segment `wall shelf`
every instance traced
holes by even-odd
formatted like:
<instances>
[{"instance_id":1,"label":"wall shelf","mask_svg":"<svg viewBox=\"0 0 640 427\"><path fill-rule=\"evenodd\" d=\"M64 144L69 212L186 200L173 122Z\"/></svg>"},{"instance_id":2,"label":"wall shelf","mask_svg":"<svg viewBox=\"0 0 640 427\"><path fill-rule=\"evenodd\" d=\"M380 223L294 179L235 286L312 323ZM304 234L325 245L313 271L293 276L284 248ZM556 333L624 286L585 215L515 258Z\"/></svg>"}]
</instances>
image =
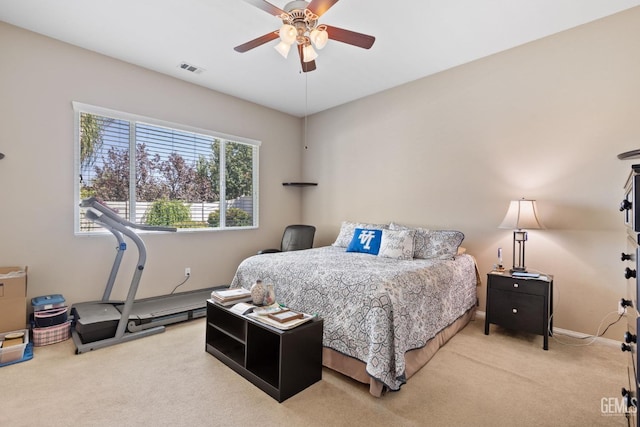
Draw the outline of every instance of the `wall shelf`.
<instances>
[{"instance_id":1,"label":"wall shelf","mask_svg":"<svg viewBox=\"0 0 640 427\"><path fill-rule=\"evenodd\" d=\"M283 182L282 185L285 186L294 186L298 187L309 186L316 186L319 184L312 182Z\"/></svg>"}]
</instances>

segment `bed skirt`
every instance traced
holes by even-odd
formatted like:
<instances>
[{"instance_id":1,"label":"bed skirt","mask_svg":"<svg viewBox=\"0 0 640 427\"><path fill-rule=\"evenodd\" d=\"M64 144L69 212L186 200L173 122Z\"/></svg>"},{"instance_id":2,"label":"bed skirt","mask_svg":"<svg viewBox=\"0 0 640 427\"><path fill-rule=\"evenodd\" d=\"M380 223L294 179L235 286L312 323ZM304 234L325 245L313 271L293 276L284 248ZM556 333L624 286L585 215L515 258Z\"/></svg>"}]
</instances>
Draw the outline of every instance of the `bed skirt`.
<instances>
[{"instance_id":1,"label":"bed skirt","mask_svg":"<svg viewBox=\"0 0 640 427\"><path fill-rule=\"evenodd\" d=\"M406 376L407 380L426 364L444 344L466 326L469 322L475 318L476 307L474 306L450 325L442 330L423 347L418 349L408 351L405 355L406 371ZM379 381L374 378L370 377L366 370L366 363L323 346L323 365L328 368L350 377L364 384L369 384L369 390L372 395L378 397L382 396L385 389L384 385Z\"/></svg>"}]
</instances>

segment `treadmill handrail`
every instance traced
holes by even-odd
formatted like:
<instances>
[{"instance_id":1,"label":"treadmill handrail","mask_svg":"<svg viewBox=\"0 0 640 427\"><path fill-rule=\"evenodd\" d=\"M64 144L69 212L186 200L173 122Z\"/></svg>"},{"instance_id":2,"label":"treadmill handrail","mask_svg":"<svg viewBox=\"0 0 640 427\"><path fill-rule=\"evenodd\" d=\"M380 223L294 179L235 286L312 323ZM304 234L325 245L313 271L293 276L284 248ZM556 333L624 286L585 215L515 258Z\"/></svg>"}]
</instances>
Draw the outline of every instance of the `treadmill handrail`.
<instances>
[{"instance_id":1,"label":"treadmill handrail","mask_svg":"<svg viewBox=\"0 0 640 427\"><path fill-rule=\"evenodd\" d=\"M116 331L115 338L119 339L124 336L129 318L131 312L135 301L135 297L146 262L146 248L141 238L131 228L127 227L125 223L129 221L124 220L117 215L102 215L98 216L91 206L87 211L85 215L88 219L104 226L115 235L117 231L130 238L134 243L138 250L138 261L123 307Z\"/></svg>"},{"instance_id":2,"label":"treadmill handrail","mask_svg":"<svg viewBox=\"0 0 640 427\"><path fill-rule=\"evenodd\" d=\"M98 224L112 233L118 242L117 252L101 301L106 302L110 300L110 298L118 271L125 251L127 247L123 237L123 233L122 233L100 219L107 219L108 217L103 218L91 209L87 209L84 217L93 222Z\"/></svg>"},{"instance_id":3,"label":"treadmill handrail","mask_svg":"<svg viewBox=\"0 0 640 427\"><path fill-rule=\"evenodd\" d=\"M142 224L136 224L129 221L120 216L112 209L101 202L95 197L92 197L82 200L79 206L94 209L105 215L115 221L127 227L148 231L159 231L176 232L178 228L172 227L158 226L154 226Z\"/></svg>"}]
</instances>

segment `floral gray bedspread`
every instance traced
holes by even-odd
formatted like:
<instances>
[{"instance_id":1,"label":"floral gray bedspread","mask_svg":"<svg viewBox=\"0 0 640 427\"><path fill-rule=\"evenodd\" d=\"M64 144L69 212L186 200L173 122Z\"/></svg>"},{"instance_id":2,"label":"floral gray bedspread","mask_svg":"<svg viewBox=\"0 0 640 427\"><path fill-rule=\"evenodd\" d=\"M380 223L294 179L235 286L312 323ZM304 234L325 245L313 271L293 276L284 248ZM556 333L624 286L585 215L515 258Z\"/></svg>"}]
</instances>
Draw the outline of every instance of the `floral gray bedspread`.
<instances>
[{"instance_id":1,"label":"floral gray bedspread","mask_svg":"<svg viewBox=\"0 0 640 427\"><path fill-rule=\"evenodd\" d=\"M328 246L306 250L258 255L246 259L239 266L230 286L250 289L257 279L274 285L278 302L294 310L317 314L324 319L323 346L365 362L368 374L380 381L391 390L397 390L406 382L404 352L422 347L441 330L449 325L476 304L476 289L477 281L475 260L468 254L457 255L454 260L398 260L359 253L345 252L344 248Z\"/></svg>"}]
</instances>

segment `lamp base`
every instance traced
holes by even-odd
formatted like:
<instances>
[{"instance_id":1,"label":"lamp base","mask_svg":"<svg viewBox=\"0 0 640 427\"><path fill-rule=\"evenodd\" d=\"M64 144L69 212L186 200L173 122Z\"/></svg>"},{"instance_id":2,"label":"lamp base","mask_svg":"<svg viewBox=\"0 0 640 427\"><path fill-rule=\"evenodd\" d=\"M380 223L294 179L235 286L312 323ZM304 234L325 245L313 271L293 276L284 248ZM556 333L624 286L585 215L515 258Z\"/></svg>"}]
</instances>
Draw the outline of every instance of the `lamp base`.
<instances>
[{"instance_id":1,"label":"lamp base","mask_svg":"<svg viewBox=\"0 0 640 427\"><path fill-rule=\"evenodd\" d=\"M517 230L513 232L513 266L510 271L512 273L517 272L526 273L525 260L525 243L527 239L527 232L522 230Z\"/></svg>"}]
</instances>

